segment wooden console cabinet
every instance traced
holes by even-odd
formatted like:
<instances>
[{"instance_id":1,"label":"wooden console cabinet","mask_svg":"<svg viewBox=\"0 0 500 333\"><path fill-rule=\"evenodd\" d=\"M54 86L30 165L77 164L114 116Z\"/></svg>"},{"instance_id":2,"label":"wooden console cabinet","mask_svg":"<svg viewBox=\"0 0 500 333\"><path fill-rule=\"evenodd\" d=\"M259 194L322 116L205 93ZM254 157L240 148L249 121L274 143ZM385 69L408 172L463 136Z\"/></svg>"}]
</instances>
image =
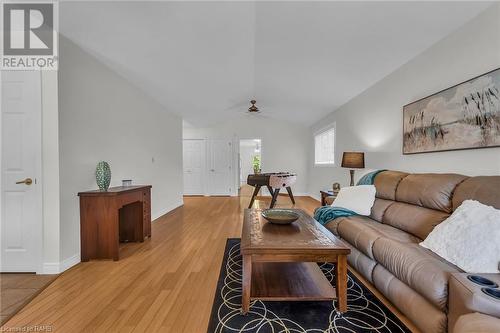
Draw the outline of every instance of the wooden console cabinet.
<instances>
[{"instance_id":1,"label":"wooden console cabinet","mask_svg":"<svg viewBox=\"0 0 500 333\"><path fill-rule=\"evenodd\" d=\"M80 200L81 257L81 261L88 261L92 259L112 259L116 261L119 259L119 242L143 242L146 237L151 237L151 185L141 186L114 187L104 191L95 190L78 193Z\"/></svg>"}]
</instances>

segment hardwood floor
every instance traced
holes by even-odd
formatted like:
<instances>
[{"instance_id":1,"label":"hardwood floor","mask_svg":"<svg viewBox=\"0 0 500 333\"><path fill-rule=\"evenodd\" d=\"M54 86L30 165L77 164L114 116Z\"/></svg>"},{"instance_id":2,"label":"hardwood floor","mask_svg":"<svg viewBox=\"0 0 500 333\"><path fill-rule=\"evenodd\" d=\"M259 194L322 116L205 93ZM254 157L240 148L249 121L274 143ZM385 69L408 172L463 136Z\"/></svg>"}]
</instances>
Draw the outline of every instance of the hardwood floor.
<instances>
[{"instance_id":1,"label":"hardwood floor","mask_svg":"<svg viewBox=\"0 0 500 333\"><path fill-rule=\"evenodd\" d=\"M51 326L53 332L206 332L225 245L227 237L240 237L243 210L248 204L250 198L243 193L242 197L186 197L184 206L154 221L152 227L152 238L143 243L129 243L121 246L120 261L93 261L79 264L61 275L3 327ZM309 197L297 197L295 207L304 209L311 214L320 203ZM290 199L286 196L280 196L276 207L291 207ZM258 197L254 206L267 207L271 198Z\"/></svg>"},{"instance_id":2,"label":"hardwood floor","mask_svg":"<svg viewBox=\"0 0 500 333\"><path fill-rule=\"evenodd\" d=\"M32 273L24 273L20 274L14 273L2 273L0 276L0 325L8 321L10 318L27 304L46 287L54 280L56 279L57 275L39 275Z\"/></svg>"}]
</instances>

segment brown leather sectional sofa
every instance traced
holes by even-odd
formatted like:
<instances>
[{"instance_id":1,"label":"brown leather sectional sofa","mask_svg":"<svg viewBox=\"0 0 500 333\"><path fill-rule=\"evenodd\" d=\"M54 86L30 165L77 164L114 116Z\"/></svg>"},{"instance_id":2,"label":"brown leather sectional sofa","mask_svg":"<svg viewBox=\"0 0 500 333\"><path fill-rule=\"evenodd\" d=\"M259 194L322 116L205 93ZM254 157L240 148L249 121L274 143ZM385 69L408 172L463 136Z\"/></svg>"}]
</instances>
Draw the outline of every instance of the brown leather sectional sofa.
<instances>
[{"instance_id":1,"label":"brown leather sectional sofa","mask_svg":"<svg viewBox=\"0 0 500 333\"><path fill-rule=\"evenodd\" d=\"M410 174L394 171L384 171L376 176L375 183L377 195L370 217L360 216L342 217L329 222L326 226L331 232L341 237L353 250L348 258L350 265L365 277L422 331L428 333L457 332L467 332L459 322L466 321L462 316L483 310L470 308L462 313L449 314L449 281L452 273L461 273L460 269L426 249L418 245L436 226L444 220L466 199L473 199L500 209L500 176L469 177L456 174ZM487 315L490 324L498 319ZM491 299L497 303L500 317L500 301ZM491 332L500 332L499 326ZM455 318L449 324L449 318Z\"/></svg>"}]
</instances>

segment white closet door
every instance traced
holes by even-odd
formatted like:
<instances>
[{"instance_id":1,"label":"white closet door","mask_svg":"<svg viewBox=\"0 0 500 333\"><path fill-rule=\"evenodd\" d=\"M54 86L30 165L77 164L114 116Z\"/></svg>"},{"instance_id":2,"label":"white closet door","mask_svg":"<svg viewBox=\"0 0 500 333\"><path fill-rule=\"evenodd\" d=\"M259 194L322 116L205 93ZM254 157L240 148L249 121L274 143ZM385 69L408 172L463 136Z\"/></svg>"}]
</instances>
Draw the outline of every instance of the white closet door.
<instances>
[{"instance_id":1,"label":"white closet door","mask_svg":"<svg viewBox=\"0 0 500 333\"><path fill-rule=\"evenodd\" d=\"M205 187L206 153L206 145L205 140L183 140L183 158L184 180L184 195L201 195L205 194Z\"/></svg>"},{"instance_id":2,"label":"white closet door","mask_svg":"<svg viewBox=\"0 0 500 333\"><path fill-rule=\"evenodd\" d=\"M208 186L208 193L211 195L221 195L225 196L231 195L231 186L233 177L232 168L232 147L231 140L210 140L209 159Z\"/></svg>"},{"instance_id":3,"label":"white closet door","mask_svg":"<svg viewBox=\"0 0 500 333\"><path fill-rule=\"evenodd\" d=\"M41 173L41 90L40 73L36 71L2 71L1 76L1 214L1 253L0 268L2 272L34 272L39 271L41 263L42 231L42 197L40 177Z\"/></svg>"}]
</instances>

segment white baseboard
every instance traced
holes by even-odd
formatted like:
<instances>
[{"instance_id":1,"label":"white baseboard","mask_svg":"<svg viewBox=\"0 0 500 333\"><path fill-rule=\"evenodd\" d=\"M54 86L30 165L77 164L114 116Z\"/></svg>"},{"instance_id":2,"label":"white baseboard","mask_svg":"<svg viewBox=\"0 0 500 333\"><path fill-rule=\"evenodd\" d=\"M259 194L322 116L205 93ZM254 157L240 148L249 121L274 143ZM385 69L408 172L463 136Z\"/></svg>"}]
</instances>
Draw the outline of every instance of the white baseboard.
<instances>
[{"instance_id":1,"label":"white baseboard","mask_svg":"<svg viewBox=\"0 0 500 333\"><path fill-rule=\"evenodd\" d=\"M152 221L153 221L164 215L177 208L183 205L184 204L182 200L177 202L176 203L165 208L154 214L152 214Z\"/></svg>"},{"instance_id":2,"label":"white baseboard","mask_svg":"<svg viewBox=\"0 0 500 333\"><path fill-rule=\"evenodd\" d=\"M68 258L67 258L60 262L44 263L43 265L41 274L59 274L79 263L80 263L80 253L78 253Z\"/></svg>"},{"instance_id":3,"label":"white baseboard","mask_svg":"<svg viewBox=\"0 0 500 333\"><path fill-rule=\"evenodd\" d=\"M59 267L60 269L60 263L58 262L54 262L50 263L43 263L42 267L42 271L39 273L37 274L59 274L60 272Z\"/></svg>"},{"instance_id":4,"label":"white baseboard","mask_svg":"<svg viewBox=\"0 0 500 333\"><path fill-rule=\"evenodd\" d=\"M60 267L60 272L62 272L76 265L81 262L80 252L62 261Z\"/></svg>"},{"instance_id":5,"label":"white baseboard","mask_svg":"<svg viewBox=\"0 0 500 333\"><path fill-rule=\"evenodd\" d=\"M318 201L321 201L321 196L318 194L310 194L309 192L308 196Z\"/></svg>"},{"instance_id":6,"label":"white baseboard","mask_svg":"<svg viewBox=\"0 0 500 333\"><path fill-rule=\"evenodd\" d=\"M308 193L304 192L293 192L294 197L297 196L312 196ZM263 189L260 196L269 197L271 196L267 190L265 192ZM286 191L282 192L280 192L280 195L288 195Z\"/></svg>"}]
</instances>

